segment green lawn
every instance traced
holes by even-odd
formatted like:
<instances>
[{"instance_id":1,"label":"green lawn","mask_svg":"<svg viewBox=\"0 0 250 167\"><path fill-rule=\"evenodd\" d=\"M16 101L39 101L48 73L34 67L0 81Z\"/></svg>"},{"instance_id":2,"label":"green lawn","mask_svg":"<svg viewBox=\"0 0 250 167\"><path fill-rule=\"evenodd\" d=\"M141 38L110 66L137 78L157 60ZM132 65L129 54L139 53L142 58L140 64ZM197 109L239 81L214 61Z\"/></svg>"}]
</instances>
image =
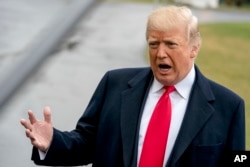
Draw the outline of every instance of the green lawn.
<instances>
[{"instance_id":1,"label":"green lawn","mask_svg":"<svg viewBox=\"0 0 250 167\"><path fill-rule=\"evenodd\" d=\"M245 100L246 112L246 125L247 145L247 149L250 149L250 88L250 27L250 23L222 23L218 24L210 24L200 25L200 30L203 41L200 53L196 61L196 62L204 74L210 78L224 85L234 91L238 94Z\"/></svg>"}]
</instances>

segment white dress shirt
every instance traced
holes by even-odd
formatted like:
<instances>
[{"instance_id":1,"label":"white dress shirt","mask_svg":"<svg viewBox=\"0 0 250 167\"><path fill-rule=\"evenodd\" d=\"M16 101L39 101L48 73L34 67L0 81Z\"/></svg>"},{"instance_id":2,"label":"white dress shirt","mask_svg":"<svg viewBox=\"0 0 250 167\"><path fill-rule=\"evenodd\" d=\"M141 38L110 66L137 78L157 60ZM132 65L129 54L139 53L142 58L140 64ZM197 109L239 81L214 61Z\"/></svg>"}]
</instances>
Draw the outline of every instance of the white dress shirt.
<instances>
[{"instance_id":1,"label":"white dress shirt","mask_svg":"<svg viewBox=\"0 0 250 167\"><path fill-rule=\"evenodd\" d=\"M168 160L174 145L176 139L183 119L187 106L190 94L195 78L195 72L194 65L186 77L180 82L175 85L174 85L176 90L170 93L171 104L172 108L172 114L169 132L166 148L164 163L164 167L165 166ZM138 157L137 164L139 164L140 157L146 132L148 125L156 104L161 96L164 92L165 90L163 87L165 86L160 83L154 78L153 82L149 91L147 99L144 108L141 120L140 128L139 133L138 154Z\"/></svg>"}]
</instances>

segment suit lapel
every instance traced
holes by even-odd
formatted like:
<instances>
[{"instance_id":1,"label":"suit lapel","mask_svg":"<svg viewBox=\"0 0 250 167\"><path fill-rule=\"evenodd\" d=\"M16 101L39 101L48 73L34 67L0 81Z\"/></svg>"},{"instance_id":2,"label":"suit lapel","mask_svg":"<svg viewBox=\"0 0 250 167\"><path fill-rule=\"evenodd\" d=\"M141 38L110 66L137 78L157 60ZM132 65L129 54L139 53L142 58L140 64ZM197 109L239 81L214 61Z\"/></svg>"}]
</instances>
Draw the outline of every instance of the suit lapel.
<instances>
[{"instance_id":1,"label":"suit lapel","mask_svg":"<svg viewBox=\"0 0 250 167\"><path fill-rule=\"evenodd\" d=\"M206 78L202 76L202 75L196 67L196 80L193 86L188 105L179 134L176 140L171 157L168 164L171 166L175 166L176 163L181 156L196 136L212 115L214 111L213 107L209 103L214 100L214 97L211 91L210 87Z\"/></svg>"},{"instance_id":2,"label":"suit lapel","mask_svg":"<svg viewBox=\"0 0 250 167\"><path fill-rule=\"evenodd\" d=\"M133 79L129 81L128 85L128 89L127 89L122 92L121 113L121 134L122 136L123 154L124 167L129 167L131 166L134 155L136 139L137 136L138 122L140 118L140 113L143 105L142 105L145 98L146 93L149 86L150 80L152 77L152 73L151 73L149 68L145 70L134 77Z\"/></svg>"}]
</instances>

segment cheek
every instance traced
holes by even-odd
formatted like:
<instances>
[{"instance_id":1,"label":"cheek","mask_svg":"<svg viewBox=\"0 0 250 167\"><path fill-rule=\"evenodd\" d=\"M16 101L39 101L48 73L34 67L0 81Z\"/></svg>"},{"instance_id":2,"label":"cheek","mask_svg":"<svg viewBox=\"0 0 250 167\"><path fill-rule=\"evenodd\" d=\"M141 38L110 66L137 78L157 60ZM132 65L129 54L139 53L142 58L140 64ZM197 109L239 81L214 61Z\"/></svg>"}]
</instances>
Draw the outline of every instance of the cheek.
<instances>
[{"instance_id":1,"label":"cheek","mask_svg":"<svg viewBox=\"0 0 250 167\"><path fill-rule=\"evenodd\" d=\"M190 55L184 55L180 53L180 54L173 57L172 56L172 61L174 65L174 68L176 72L180 72L184 70L188 67L189 67L191 62L192 62L192 58L190 58Z\"/></svg>"},{"instance_id":2,"label":"cheek","mask_svg":"<svg viewBox=\"0 0 250 167\"><path fill-rule=\"evenodd\" d=\"M156 55L155 51L149 51L148 54L149 52L149 56L148 56L151 64L155 63L156 59Z\"/></svg>"},{"instance_id":3,"label":"cheek","mask_svg":"<svg viewBox=\"0 0 250 167\"><path fill-rule=\"evenodd\" d=\"M149 48L148 52L150 57L155 57L156 53L156 50L151 49Z\"/></svg>"},{"instance_id":4,"label":"cheek","mask_svg":"<svg viewBox=\"0 0 250 167\"><path fill-rule=\"evenodd\" d=\"M187 74L190 70L193 65L193 62L191 58L188 58L186 57L184 58L178 62L177 67L176 72L181 79L183 79Z\"/></svg>"}]
</instances>

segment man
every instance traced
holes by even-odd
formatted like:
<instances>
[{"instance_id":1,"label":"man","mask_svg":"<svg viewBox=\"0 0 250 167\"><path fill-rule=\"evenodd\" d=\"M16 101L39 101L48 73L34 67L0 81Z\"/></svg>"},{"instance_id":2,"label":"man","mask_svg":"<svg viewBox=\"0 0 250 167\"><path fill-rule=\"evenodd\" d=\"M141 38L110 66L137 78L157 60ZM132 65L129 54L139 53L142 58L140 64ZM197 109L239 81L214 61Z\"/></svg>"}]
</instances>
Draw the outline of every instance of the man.
<instances>
[{"instance_id":1,"label":"man","mask_svg":"<svg viewBox=\"0 0 250 167\"><path fill-rule=\"evenodd\" d=\"M194 63L199 51L201 42L197 19L187 7L168 6L157 9L149 16L146 33L149 50L151 68L135 68L114 70L107 72L100 82L83 115L79 120L75 129L69 132L62 132L52 127L50 108L45 106L44 113L44 121L37 120L32 111L28 111L29 121L22 118L21 123L26 129L26 135L34 146L32 158L36 164L53 166L64 165L80 165L92 163L94 167L143 167L148 166L155 167L159 166L178 167L214 167L223 165L227 153L234 150L245 150L245 130L244 101L233 92L204 77ZM152 122L163 104L165 113L170 115L157 117L153 129ZM172 88L171 92L166 93L168 88ZM160 102L163 96L164 101L159 104L158 99Z\"/></svg>"}]
</instances>

